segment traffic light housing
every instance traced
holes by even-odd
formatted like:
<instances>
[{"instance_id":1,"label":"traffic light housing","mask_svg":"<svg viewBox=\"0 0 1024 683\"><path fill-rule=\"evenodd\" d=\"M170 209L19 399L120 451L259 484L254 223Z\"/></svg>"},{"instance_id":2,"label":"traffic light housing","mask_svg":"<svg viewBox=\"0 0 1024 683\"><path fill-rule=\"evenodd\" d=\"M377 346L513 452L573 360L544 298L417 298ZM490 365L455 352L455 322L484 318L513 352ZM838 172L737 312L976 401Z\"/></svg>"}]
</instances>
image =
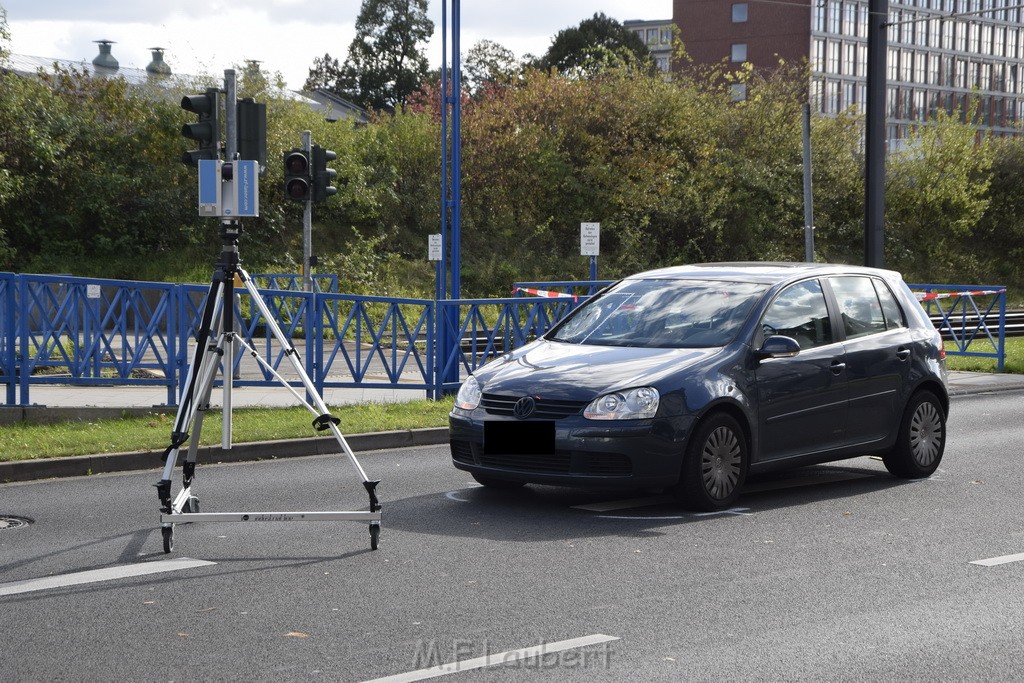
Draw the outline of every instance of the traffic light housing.
<instances>
[{"instance_id":1,"label":"traffic light housing","mask_svg":"<svg viewBox=\"0 0 1024 683\"><path fill-rule=\"evenodd\" d=\"M181 132L182 136L197 141L198 149L186 151L180 160L185 164L197 167L199 160L204 159L214 160L219 158L220 144L219 101L219 89L209 87L203 95L185 95L181 101L181 108L197 115L198 119L195 123L187 123L182 126Z\"/></svg>"},{"instance_id":2,"label":"traffic light housing","mask_svg":"<svg viewBox=\"0 0 1024 683\"><path fill-rule=\"evenodd\" d=\"M238 101L236 106L237 128L237 144L238 158L245 160L253 160L258 162L261 177L266 169L266 103L256 103L252 98L246 98Z\"/></svg>"},{"instance_id":3,"label":"traffic light housing","mask_svg":"<svg viewBox=\"0 0 1024 683\"><path fill-rule=\"evenodd\" d=\"M309 155L304 149L294 148L284 154L284 192L287 199L299 201L306 201L311 198L312 182L311 167Z\"/></svg>"},{"instance_id":4,"label":"traffic light housing","mask_svg":"<svg viewBox=\"0 0 1024 683\"><path fill-rule=\"evenodd\" d=\"M330 184L337 176L337 171L326 166L327 162L336 159L336 153L314 144L312 151L313 186L312 201L317 202L325 201L328 197L337 193L337 188Z\"/></svg>"}]
</instances>

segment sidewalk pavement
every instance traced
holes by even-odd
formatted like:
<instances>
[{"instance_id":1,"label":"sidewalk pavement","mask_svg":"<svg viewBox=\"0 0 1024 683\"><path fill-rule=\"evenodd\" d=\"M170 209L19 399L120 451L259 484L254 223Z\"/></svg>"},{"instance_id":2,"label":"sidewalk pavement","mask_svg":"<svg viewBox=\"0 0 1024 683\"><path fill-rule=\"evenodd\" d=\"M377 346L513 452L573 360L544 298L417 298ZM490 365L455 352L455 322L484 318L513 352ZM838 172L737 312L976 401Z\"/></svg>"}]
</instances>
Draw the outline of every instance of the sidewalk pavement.
<instances>
[{"instance_id":1,"label":"sidewalk pavement","mask_svg":"<svg viewBox=\"0 0 1024 683\"><path fill-rule=\"evenodd\" d=\"M90 420L156 411L174 413L175 409L166 405L166 389L159 387L85 387L33 385L30 396L35 406L0 408L0 426L22 420L43 423L65 420ZM147 451L139 453L130 453L0 462L0 482L19 481L140 469L159 469L161 451ZM331 437L268 442L235 444L229 451L217 447L199 448L198 463L268 459L340 452L337 442ZM346 440L353 451L373 450L445 443L448 437L447 428L435 428L346 436ZM951 396L1017 390L1024 390L1024 375L997 373L949 372L949 388ZM425 398L425 391L394 389L327 389L324 396L326 405L335 406L363 402L400 402ZM233 387L231 404L236 408L257 406L282 407L298 405L296 398L283 387ZM216 389L211 397L212 407L220 408L223 392Z\"/></svg>"}]
</instances>

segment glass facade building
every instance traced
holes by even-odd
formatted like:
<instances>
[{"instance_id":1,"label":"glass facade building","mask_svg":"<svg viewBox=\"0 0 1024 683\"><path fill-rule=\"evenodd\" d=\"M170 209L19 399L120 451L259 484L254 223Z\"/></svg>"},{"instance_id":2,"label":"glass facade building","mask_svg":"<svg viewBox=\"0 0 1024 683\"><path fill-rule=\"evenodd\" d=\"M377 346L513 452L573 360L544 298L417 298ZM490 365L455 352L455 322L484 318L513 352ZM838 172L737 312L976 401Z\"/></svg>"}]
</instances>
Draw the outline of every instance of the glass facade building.
<instances>
[{"instance_id":1,"label":"glass facade building","mask_svg":"<svg viewBox=\"0 0 1024 683\"><path fill-rule=\"evenodd\" d=\"M979 125L997 135L1019 134L1024 117L1024 13L1015 0L911 0L889 3L886 102L889 140L905 138L913 125L942 111L964 117L975 109ZM674 0L674 18L689 53L704 62L733 61L739 53L757 66L772 66L778 59L805 56L811 66L810 99L817 111L831 115L854 107L863 110L866 96L868 0L791 0L785 4L764 2L733 3L728 0Z\"/></svg>"}]
</instances>

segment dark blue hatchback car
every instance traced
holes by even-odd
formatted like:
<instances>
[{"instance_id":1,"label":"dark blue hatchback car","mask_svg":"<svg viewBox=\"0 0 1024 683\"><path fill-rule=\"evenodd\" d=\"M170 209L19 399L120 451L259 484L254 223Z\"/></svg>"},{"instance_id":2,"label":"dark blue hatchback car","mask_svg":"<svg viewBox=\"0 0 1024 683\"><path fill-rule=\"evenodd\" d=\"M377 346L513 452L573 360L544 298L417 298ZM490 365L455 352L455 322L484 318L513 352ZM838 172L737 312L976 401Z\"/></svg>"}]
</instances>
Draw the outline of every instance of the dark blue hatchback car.
<instances>
[{"instance_id":1,"label":"dark blue hatchback car","mask_svg":"<svg viewBox=\"0 0 1024 683\"><path fill-rule=\"evenodd\" d=\"M541 338L478 369L461 387L449 420L452 463L488 487L509 488L529 483L606 488L667 487L688 509L713 510L730 507L740 495L747 473L878 454L893 475L908 478L927 477L937 469L943 454L948 400L942 340L898 272L867 268L819 264L727 263L674 267L630 276L599 292Z\"/></svg>"}]
</instances>

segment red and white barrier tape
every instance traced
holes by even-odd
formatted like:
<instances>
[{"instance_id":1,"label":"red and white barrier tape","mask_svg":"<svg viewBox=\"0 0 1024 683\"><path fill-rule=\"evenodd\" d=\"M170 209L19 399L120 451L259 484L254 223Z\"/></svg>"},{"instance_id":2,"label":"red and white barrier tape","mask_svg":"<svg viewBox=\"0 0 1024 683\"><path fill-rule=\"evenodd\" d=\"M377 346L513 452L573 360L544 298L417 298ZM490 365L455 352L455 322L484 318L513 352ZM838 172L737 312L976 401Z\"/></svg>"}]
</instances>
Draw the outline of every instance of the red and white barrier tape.
<instances>
[{"instance_id":1,"label":"red and white barrier tape","mask_svg":"<svg viewBox=\"0 0 1024 683\"><path fill-rule=\"evenodd\" d=\"M572 298L574 302L578 300L578 296L573 294L558 292L536 289L521 287L515 287L512 294L521 291L534 296L553 298Z\"/></svg>"},{"instance_id":2,"label":"red and white barrier tape","mask_svg":"<svg viewBox=\"0 0 1024 683\"><path fill-rule=\"evenodd\" d=\"M936 293L915 293L918 301L926 301L938 299L953 298L963 296L972 296L995 295L1005 293L1006 289L998 290L983 290L964 292Z\"/></svg>"}]
</instances>

